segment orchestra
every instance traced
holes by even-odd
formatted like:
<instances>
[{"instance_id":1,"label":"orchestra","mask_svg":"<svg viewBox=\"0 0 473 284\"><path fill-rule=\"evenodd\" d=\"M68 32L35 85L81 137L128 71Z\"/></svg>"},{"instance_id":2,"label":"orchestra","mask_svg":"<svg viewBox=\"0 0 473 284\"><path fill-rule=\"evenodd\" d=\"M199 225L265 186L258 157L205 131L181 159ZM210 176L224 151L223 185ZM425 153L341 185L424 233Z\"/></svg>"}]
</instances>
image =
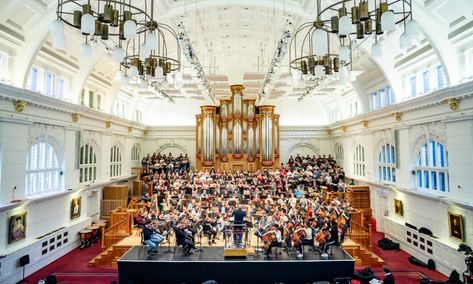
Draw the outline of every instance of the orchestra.
<instances>
[{"instance_id":1,"label":"orchestra","mask_svg":"<svg viewBox=\"0 0 473 284\"><path fill-rule=\"evenodd\" d=\"M230 238L224 231L224 227L234 223L233 238L235 246L242 246L243 228L251 228L253 234L258 237L266 254L271 254L272 247L293 248L303 255L303 246L309 246L326 253L331 245L338 245L342 240L349 225L351 205L340 197L329 198L328 191L344 191L344 173L331 156L298 157L290 159L288 163L273 171L239 171L232 173L216 170L197 172L191 172L187 166L170 171L155 167L153 163L146 163L146 168L141 178L153 191L148 210L141 210L136 218L138 223L146 223L148 228L153 228L161 235L170 230L174 231L179 244L184 247L184 255L189 255L195 246L196 238L207 237L209 245L215 244L220 235L225 239ZM159 153L147 157L162 157Z\"/></svg>"}]
</instances>

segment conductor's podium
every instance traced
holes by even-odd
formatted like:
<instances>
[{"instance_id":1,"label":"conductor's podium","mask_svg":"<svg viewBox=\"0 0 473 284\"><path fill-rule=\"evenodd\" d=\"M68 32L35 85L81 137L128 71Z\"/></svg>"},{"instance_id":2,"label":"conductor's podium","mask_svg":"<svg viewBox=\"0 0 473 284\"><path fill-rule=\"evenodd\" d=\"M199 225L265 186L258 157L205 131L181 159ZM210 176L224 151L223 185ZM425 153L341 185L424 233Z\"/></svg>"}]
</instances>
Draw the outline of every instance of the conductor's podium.
<instances>
[{"instance_id":1,"label":"conductor's podium","mask_svg":"<svg viewBox=\"0 0 473 284\"><path fill-rule=\"evenodd\" d=\"M245 258L248 256L248 252L247 248L232 248L228 247L230 248L224 248L223 255L226 258Z\"/></svg>"}]
</instances>

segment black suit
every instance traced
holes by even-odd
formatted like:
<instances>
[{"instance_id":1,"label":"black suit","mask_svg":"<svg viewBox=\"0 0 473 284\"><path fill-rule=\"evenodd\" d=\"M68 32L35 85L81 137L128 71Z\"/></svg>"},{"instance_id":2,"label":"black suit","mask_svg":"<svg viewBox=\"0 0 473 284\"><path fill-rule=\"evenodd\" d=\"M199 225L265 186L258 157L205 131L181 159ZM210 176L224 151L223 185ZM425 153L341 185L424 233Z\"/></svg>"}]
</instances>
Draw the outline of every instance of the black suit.
<instances>
[{"instance_id":1,"label":"black suit","mask_svg":"<svg viewBox=\"0 0 473 284\"><path fill-rule=\"evenodd\" d=\"M385 284L395 284L395 280L393 275L391 274L387 274L384 279L383 282Z\"/></svg>"}]
</instances>

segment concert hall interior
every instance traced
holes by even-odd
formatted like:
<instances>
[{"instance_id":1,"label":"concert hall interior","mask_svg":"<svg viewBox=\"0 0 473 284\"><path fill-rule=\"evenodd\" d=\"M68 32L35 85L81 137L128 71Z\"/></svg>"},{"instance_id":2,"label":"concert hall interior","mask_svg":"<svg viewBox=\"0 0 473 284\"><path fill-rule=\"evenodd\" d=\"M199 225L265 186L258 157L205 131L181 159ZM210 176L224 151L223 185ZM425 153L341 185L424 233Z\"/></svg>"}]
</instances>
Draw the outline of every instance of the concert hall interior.
<instances>
[{"instance_id":1,"label":"concert hall interior","mask_svg":"<svg viewBox=\"0 0 473 284\"><path fill-rule=\"evenodd\" d=\"M473 283L473 0L4 0L0 2L0 283L387 283Z\"/></svg>"}]
</instances>

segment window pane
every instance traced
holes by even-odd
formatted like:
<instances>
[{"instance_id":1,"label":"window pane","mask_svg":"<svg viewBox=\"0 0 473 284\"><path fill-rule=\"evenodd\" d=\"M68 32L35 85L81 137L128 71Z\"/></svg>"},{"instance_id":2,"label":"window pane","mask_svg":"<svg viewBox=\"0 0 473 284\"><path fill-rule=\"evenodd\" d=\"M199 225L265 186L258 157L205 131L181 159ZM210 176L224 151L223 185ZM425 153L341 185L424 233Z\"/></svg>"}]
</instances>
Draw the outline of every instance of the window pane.
<instances>
[{"instance_id":1,"label":"window pane","mask_svg":"<svg viewBox=\"0 0 473 284\"><path fill-rule=\"evenodd\" d=\"M440 191L445 192L445 174L444 172L440 172L439 175L439 187Z\"/></svg>"},{"instance_id":2,"label":"window pane","mask_svg":"<svg viewBox=\"0 0 473 284\"><path fill-rule=\"evenodd\" d=\"M437 143L438 147L439 158L440 160L440 165L438 166L442 167L445 167L445 155L444 148L443 144L439 143Z\"/></svg>"},{"instance_id":3,"label":"window pane","mask_svg":"<svg viewBox=\"0 0 473 284\"><path fill-rule=\"evenodd\" d=\"M429 183L429 173L428 171L424 171L424 187L426 188L430 188Z\"/></svg>"},{"instance_id":4,"label":"window pane","mask_svg":"<svg viewBox=\"0 0 473 284\"><path fill-rule=\"evenodd\" d=\"M437 143L433 141L429 144L431 144L431 150L430 148L432 159L432 166L435 167L437 166L436 161L437 160L436 157L436 149L435 144Z\"/></svg>"},{"instance_id":5,"label":"window pane","mask_svg":"<svg viewBox=\"0 0 473 284\"><path fill-rule=\"evenodd\" d=\"M429 164L428 150L426 149L428 148L427 144L424 144L422 149L423 153L424 160L423 163L424 166L428 166Z\"/></svg>"},{"instance_id":6,"label":"window pane","mask_svg":"<svg viewBox=\"0 0 473 284\"><path fill-rule=\"evenodd\" d=\"M435 190L437 190L437 173L433 171L432 173L431 171L431 182L432 186L431 188Z\"/></svg>"},{"instance_id":7,"label":"window pane","mask_svg":"<svg viewBox=\"0 0 473 284\"><path fill-rule=\"evenodd\" d=\"M394 165L396 162L395 155L395 151L394 146L391 146L391 161Z\"/></svg>"},{"instance_id":8,"label":"window pane","mask_svg":"<svg viewBox=\"0 0 473 284\"><path fill-rule=\"evenodd\" d=\"M392 181L395 182L396 182L395 168L392 168Z\"/></svg>"}]
</instances>

